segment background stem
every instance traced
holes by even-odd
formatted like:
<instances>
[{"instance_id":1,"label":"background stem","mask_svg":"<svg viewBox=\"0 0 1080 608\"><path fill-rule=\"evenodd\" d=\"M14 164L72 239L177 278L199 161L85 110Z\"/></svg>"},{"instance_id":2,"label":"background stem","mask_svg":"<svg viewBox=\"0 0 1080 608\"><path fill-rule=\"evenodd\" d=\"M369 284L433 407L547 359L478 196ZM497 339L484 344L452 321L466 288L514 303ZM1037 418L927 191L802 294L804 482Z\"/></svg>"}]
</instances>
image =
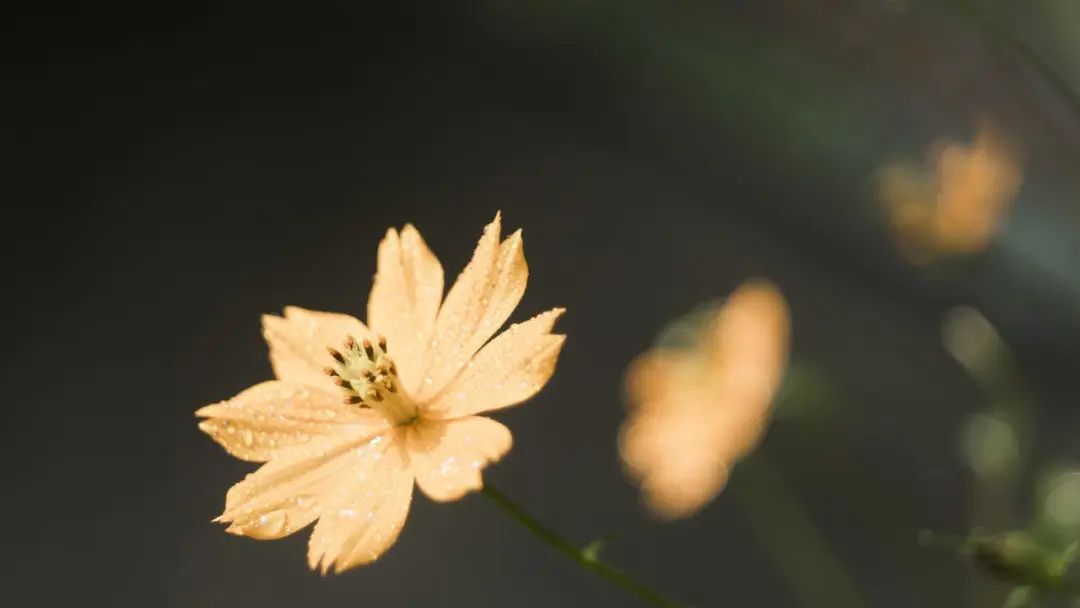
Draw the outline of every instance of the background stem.
<instances>
[{"instance_id":1,"label":"background stem","mask_svg":"<svg viewBox=\"0 0 1080 608\"><path fill-rule=\"evenodd\" d=\"M740 462L741 474L733 480L731 490L758 540L768 553L799 604L807 608L864 608L868 606L830 547L802 506L800 498L770 462L763 449L759 448L752 456Z\"/></svg>"}]
</instances>

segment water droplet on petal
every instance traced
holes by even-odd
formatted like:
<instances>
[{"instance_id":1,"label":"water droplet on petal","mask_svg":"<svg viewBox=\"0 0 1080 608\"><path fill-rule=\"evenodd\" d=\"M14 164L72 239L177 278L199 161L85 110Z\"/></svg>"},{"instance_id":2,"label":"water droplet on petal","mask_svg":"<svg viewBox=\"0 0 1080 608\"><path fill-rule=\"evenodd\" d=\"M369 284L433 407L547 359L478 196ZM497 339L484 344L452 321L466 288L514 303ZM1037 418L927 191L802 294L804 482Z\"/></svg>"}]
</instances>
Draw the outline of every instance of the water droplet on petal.
<instances>
[{"instance_id":1,"label":"water droplet on petal","mask_svg":"<svg viewBox=\"0 0 1080 608\"><path fill-rule=\"evenodd\" d=\"M263 514L250 523L245 524L240 528L243 534L252 538L261 539L270 539L279 537L286 531L288 520L285 511L279 510Z\"/></svg>"}]
</instances>

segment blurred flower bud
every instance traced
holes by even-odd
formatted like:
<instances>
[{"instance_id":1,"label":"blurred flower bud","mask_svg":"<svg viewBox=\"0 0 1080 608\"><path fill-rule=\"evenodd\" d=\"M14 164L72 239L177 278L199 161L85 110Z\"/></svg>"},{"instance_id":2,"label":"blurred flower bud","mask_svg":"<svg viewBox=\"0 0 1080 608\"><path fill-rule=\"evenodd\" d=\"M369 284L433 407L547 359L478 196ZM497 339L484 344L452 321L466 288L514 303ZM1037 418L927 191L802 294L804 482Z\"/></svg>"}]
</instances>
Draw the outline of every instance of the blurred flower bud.
<instances>
[{"instance_id":1,"label":"blurred flower bud","mask_svg":"<svg viewBox=\"0 0 1080 608\"><path fill-rule=\"evenodd\" d=\"M1006 349L1000 335L990 322L976 309L966 306L958 306L951 309L945 314L942 324L942 339L945 349L973 376L979 379L985 379L995 373L1000 368Z\"/></svg>"},{"instance_id":2,"label":"blurred flower bud","mask_svg":"<svg viewBox=\"0 0 1080 608\"><path fill-rule=\"evenodd\" d=\"M1074 538L1080 529L1080 471L1073 469L1068 469L1052 475L1042 483L1041 523L1059 533Z\"/></svg>"},{"instance_id":3,"label":"blurred flower bud","mask_svg":"<svg viewBox=\"0 0 1080 608\"><path fill-rule=\"evenodd\" d=\"M975 563L986 572L999 580L1041 589L1055 589L1062 585L1065 573L1075 556L1075 545L1071 546L1063 552L1055 551L1037 542L1028 533L1016 531L971 539L965 549Z\"/></svg>"},{"instance_id":4,"label":"blurred flower bud","mask_svg":"<svg viewBox=\"0 0 1080 608\"><path fill-rule=\"evenodd\" d=\"M895 239L902 252L911 262L922 265L944 256L973 254L985 250L998 232L1018 193L1022 179L1018 155L1006 138L993 123L987 120L982 123L975 141L970 144L944 140L936 144L925 165L902 162L893 163L881 168L876 177L879 197L889 216Z\"/></svg>"}]
</instances>

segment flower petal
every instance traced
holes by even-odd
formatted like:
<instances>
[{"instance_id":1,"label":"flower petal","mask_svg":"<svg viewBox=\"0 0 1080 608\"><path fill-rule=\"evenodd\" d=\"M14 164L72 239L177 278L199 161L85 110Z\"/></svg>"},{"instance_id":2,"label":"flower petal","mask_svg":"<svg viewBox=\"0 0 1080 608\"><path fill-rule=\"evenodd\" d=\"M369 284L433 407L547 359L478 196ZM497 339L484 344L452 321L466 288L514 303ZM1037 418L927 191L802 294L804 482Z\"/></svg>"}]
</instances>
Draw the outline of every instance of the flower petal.
<instances>
[{"instance_id":1,"label":"flower petal","mask_svg":"<svg viewBox=\"0 0 1080 608\"><path fill-rule=\"evenodd\" d=\"M540 390L551 376L565 337L549 333L555 321L566 309L556 308L536 316L525 322L513 325L485 345L461 373L445 390L434 397L427 406L426 415L438 418L456 418L515 405L531 397Z\"/></svg>"},{"instance_id":2,"label":"flower petal","mask_svg":"<svg viewBox=\"0 0 1080 608\"><path fill-rule=\"evenodd\" d=\"M263 315L263 332L269 346L272 367L278 379L300 383L320 388L332 394L341 392L323 371L324 368L334 366L334 361L327 351L327 347L340 348L348 335L361 339L370 337L370 331L358 320L346 314L313 311L291 306L285 308L285 318L272 315Z\"/></svg>"},{"instance_id":3,"label":"flower petal","mask_svg":"<svg viewBox=\"0 0 1080 608\"><path fill-rule=\"evenodd\" d=\"M355 475L355 471L373 467L385 450L389 433L386 429L373 433L366 429L343 427L345 431L334 436L321 438L283 450L272 460L231 488L227 493L225 511L215 521L230 523L227 532L259 539L280 538L301 529L318 517L332 497L332 491L344 478Z\"/></svg>"},{"instance_id":4,"label":"flower petal","mask_svg":"<svg viewBox=\"0 0 1080 608\"><path fill-rule=\"evenodd\" d=\"M628 366L624 378L624 389L628 403L633 411L637 408L647 407L655 402L662 400L676 387L675 378L679 370L680 361L677 357L659 350L654 350L638 356Z\"/></svg>"},{"instance_id":5,"label":"flower petal","mask_svg":"<svg viewBox=\"0 0 1080 608\"><path fill-rule=\"evenodd\" d=\"M337 431L343 424L376 430L385 426L383 418L376 413L345 405L337 394L332 395L314 387L278 381L267 381L245 390L230 400L206 406L197 411L196 415L207 419L199 422L199 428L208 434L231 454L243 460L262 462L269 460L286 448L308 442L314 437L326 436Z\"/></svg>"},{"instance_id":6,"label":"flower petal","mask_svg":"<svg viewBox=\"0 0 1080 608\"><path fill-rule=\"evenodd\" d=\"M468 492L482 488L481 470L489 463L496 461L511 449L512 439L510 431L500 423L486 417L468 417L445 421L422 419L408 429L407 442L412 468L419 486L431 499L438 501L449 501L458 499Z\"/></svg>"},{"instance_id":7,"label":"flower petal","mask_svg":"<svg viewBox=\"0 0 1080 608\"><path fill-rule=\"evenodd\" d=\"M379 246L377 269L368 304L368 321L373 331L385 336L400 372L400 378L407 391L414 394L422 376L424 360L434 327L443 289L443 269L416 229L410 224L403 228L399 237L396 230L390 229Z\"/></svg>"},{"instance_id":8,"label":"flower petal","mask_svg":"<svg viewBox=\"0 0 1080 608\"><path fill-rule=\"evenodd\" d=\"M521 231L517 231L499 244L501 217L497 215L485 229L472 258L450 290L436 320L435 331L428 355L428 362L418 394L420 400L428 398L439 392L456 375L469 359L507 319L523 295L528 275L527 265L524 258Z\"/></svg>"},{"instance_id":9,"label":"flower petal","mask_svg":"<svg viewBox=\"0 0 1080 608\"><path fill-rule=\"evenodd\" d=\"M729 437L743 451L751 449L757 442L769 417L771 402L782 381L787 364L790 335L790 315L786 301L776 286L764 280L745 281L730 297L717 315L708 338L713 371L710 378L716 403L729 411L725 423L731 430Z\"/></svg>"},{"instance_id":10,"label":"flower petal","mask_svg":"<svg viewBox=\"0 0 1080 608\"><path fill-rule=\"evenodd\" d=\"M645 503L655 515L668 520L686 517L695 513L716 496L725 484L732 461L729 447L725 443L725 430L714 422L716 409L706 404L685 401L697 397L691 392L678 396L679 403L657 402L637 409L628 417L619 434L619 449L627 472L640 483Z\"/></svg>"},{"instance_id":11,"label":"flower petal","mask_svg":"<svg viewBox=\"0 0 1080 608\"><path fill-rule=\"evenodd\" d=\"M325 502L325 507L309 542L308 562L311 569L320 568L324 574L333 566L335 573L374 561L393 545L401 531L410 505L414 478L407 464L404 447L392 438L379 455L360 460L351 466L342 480L330 493ZM389 437L400 437L396 430ZM377 465L370 460L377 459Z\"/></svg>"},{"instance_id":12,"label":"flower petal","mask_svg":"<svg viewBox=\"0 0 1080 608\"><path fill-rule=\"evenodd\" d=\"M763 281L749 281L738 288L724 306L714 312L697 337L697 345L687 350L656 350L641 356L632 363L624 380L630 410L620 434L619 447L626 471L641 485L645 501L654 513L666 519L685 517L697 512L723 489L732 466L761 440L769 418L772 401L786 365L790 325L787 304L775 286Z\"/></svg>"}]
</instances>

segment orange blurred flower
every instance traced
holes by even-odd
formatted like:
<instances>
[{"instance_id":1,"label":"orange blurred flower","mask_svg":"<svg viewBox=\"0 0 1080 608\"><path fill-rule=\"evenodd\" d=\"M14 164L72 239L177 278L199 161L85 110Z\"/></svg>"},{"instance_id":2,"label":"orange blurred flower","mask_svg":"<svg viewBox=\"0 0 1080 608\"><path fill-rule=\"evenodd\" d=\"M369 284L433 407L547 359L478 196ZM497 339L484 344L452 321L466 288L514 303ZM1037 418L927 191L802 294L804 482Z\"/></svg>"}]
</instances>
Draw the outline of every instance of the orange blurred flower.
<instances>
[{"instance_id":1,"label":"orange blurred flower","mask_svg":"<svg viewBox=\"0 0 1080 608\"><path fill-rule=\"evenodd\" d=\"M201 428L239 459L267 463L228 490L224 512L215 520L227 523L229 532L260 539L282 538L318 520L308 546L309 567L339 571L374 561L394 543L406 519L414 484L436 501L452 501L482 486L481 470L511 448L511 432L499 422L476 414L514 405L536 394L551 376L565 336L549 333L563 309L554 309L511 327L489 341L522 299L528 274L520 230L500 242L500 216L487 226L471 260L441 303L444 271L415 228L390 229L379 247L377 272L368 305L369 328L352 316L287 307L284 317L264 315L263 326L277 380L260 383L230 400L198 409Z\"/></svg>"},{"instance_id":2,"label":"orange blurred flower","mask_svg":"<svg viewBox=\"0 0 1080 608\"><path fill-rule=\"evenodd\" d=\"M889 214L894 234L904 254L910 261L921 264L946 255L977 253L987 248L1018 193L1022 177L1018 159L1001 134L988 122L984 122L974 143L969 146L954 142L939 142L930 156L932 171L905 163L895 163L882 170L878 177L879 195Z\"/></svg>"},{"instance_id":3,"label":"orange blurred flower","mask_svg":"<svg viewBox=\"0 0 1080 608\"><path fill-rule=\"evenodd\" d=\"M763 281L749 281L738 288L723 306L708 312L702 326L696 329L689 349L657 348L638 357L628 368L625 384L630 410L620 434L620 451L627 472L641 487L647 506L662 519L675 519L693 515L721 491L735 462L755 447L766 427L773 399L786 367L789 338L789 314L786 302L774 285Z\"/></svg>"}]
</instances>

